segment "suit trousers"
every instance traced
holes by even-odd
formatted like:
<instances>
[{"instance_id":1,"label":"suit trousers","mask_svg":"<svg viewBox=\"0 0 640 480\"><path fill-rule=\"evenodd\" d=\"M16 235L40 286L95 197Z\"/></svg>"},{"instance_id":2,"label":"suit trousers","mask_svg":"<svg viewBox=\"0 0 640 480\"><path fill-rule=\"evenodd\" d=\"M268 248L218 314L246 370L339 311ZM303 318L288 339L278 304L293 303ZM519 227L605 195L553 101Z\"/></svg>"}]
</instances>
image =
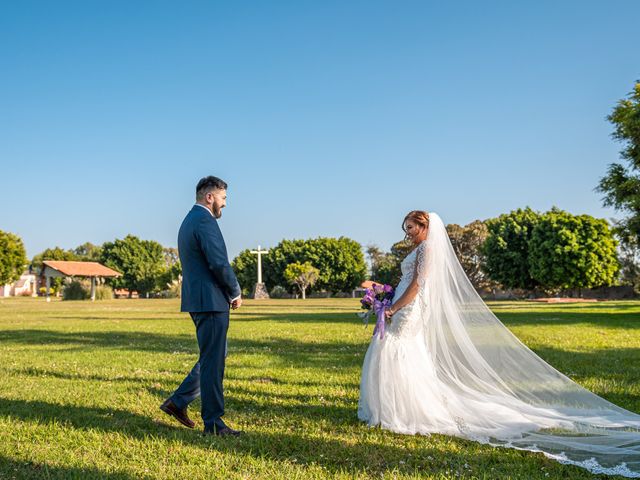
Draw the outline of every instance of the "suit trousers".
<instances>
[{"instance_id":1,"label":"suit trousers","mask_svg":"<svg viewBox=\"0 0 640 480\"><path fill-rule=\"evenodd\" d=\"M195 325L200 355L198 360L191 371L171 397L174 404L180 409L184 408L199 396L201 397L201 413L204 424L206 430L211 430L215 427L222 428L226 426L222 418L224 410L223 380L225 363L226 340L229 323L229 311L224 312L190 312L191 317Z\"/></svg>"}]
</instances>

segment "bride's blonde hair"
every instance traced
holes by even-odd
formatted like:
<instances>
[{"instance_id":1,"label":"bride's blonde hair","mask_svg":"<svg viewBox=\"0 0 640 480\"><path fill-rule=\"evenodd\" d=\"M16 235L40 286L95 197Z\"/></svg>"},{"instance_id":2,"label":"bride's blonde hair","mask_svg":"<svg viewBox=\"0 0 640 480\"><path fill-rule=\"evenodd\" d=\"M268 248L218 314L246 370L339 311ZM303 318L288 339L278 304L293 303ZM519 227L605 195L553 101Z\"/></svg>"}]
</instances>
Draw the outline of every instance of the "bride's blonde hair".
<instances>
[{"instance_id":1,"label":"bride's blonde hair","mask_svg":"<svg viewBox=\"0 0 640 480\"><path fill-rule=\"evenodd\" d=\"M425 211L415 210L409 212L405 217L402 223L402 230L406 233L406 222L409 220L413 221L414 223L425 227L428 232L429 226L429 214Z\"/></svg>"}]
</instances>

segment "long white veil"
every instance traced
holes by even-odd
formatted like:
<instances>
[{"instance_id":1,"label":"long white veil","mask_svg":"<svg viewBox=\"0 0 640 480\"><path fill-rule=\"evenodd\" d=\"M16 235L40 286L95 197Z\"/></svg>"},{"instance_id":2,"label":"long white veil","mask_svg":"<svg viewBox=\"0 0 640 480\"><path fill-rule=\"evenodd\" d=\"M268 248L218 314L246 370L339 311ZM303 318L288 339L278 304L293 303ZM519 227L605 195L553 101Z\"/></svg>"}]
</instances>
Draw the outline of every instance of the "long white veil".
<instances>
[{"instance_id":1,"label":"long white veil","mask_svg":"<svg viewBox=\"0 0 640 480\"><path fill-rule=\"evenodd\" d=\"M421 287L419 295L427 347L432 357L443 398L458 425L461 436L490 444L540 452L561 462L579 465L595 473L615 474L640 478L640 416L617 406L585 389L549 365L523 344L502 324L481 299L468 279L457 258L448 237L444 223L436 213L429 213L430 222L425 252L417 267ZM488 405L492 414L486 415Z\"/></svg>"}]
</instances>

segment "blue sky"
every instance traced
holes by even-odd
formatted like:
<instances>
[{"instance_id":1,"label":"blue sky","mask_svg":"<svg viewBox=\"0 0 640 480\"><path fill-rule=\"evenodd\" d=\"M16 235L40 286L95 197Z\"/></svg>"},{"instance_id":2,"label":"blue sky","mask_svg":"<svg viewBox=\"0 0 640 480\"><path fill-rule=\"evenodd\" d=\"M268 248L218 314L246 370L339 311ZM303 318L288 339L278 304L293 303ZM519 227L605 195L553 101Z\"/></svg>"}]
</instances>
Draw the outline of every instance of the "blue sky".
<instances>
[{"instance_id":1,"label":"blue sky","mask_svg":"<svg viewBox=\"0 0 640 480\"><path fill-rule=\"evenodd\" d=\"M594 187L621 149L610 137L612 127L604 118L640 77L637 38L638 1L581 2L275 1L266 2L60 1L3 2L0 12L0 229L21 235L30 257L49 246L74 247L86 241L100 243L133 234L174 247L179 224L192 203L197 179L211 173L229 182L229 200L221 224L232 257L244 248L275 245L280 239L343 235L386 248L401 237L400 221L411 208L437 211L447 223L465 223L494 216L527 205L543 211L554 205L569 211L610 218L616 213L603 207Z\"/></svg>"}]
</instances>

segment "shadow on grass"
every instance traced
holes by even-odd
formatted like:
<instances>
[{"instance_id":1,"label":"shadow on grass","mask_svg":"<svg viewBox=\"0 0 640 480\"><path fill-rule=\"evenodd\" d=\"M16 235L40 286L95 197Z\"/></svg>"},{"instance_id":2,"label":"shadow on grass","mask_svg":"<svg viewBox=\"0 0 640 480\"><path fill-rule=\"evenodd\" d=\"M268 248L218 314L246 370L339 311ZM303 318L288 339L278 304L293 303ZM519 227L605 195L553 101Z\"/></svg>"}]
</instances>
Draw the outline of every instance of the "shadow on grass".
<instances>
[{"instance_id":1,"label":"shadow on grass","mask_svg":"<svg viewBox=\"0 0 640 480\"><path fill-rule=\"evenodd\" d=\"M355 309L351 312L335 312L331 311L325 307L322 312L318 313L313 312L305 313L288 313L280 311L270 313L234 312L232 315L232 321L250 322L255 321L271 321L285 323L313 323L362 324L362 320L355 314L360 310Z\"/></svg>"},{"instance_id":2,"label":"shadow on grass","mask_svg":"<svg viewBox=\"0 0 640 480\"><path fill-rule=\"evenodd\" d=\"M135 480L149 477L134 476L123 473L112 473L97 469L88 467L64 467L56 466L24 460L19 460L4 456L0 456L0 478L5 479L45 479L78 480L93 479L116 480Z\"/></svg>"},{"instance_id":3,"label":"shadow on grass","mask_svg":"<svg viewBox=\"0 0 640 480\"><path fill-rule=\"evenodd\" d=\"M166 353L177 351L198 353L195 337L188 334L174 335L163 335L147 332L106 331L102 332L67 332L51 330L28 329L26 330L10 330L0 331L0 343L12 343L28 345L57 345L76 350L90 350L98 348ZM363 345L338 340L327 342L302 341L286 338L266 338L261 340L239 339L229 338L230 355L263 353L277 358L279 362L298 367L345 369L360 365L364 354Z\"/></svg>"},{"instance_id":4,"label":"shadow on grass","mask_svg":"<svg viewBox=\"0 0 640 480\"><path fill-rule=\"evenodd\" d=\"M62 405L40 401L21 401L0 398L0 415L26 422L55 423L78 429L117 433L141 440L158 437L207 450L215 450L223 453L247 455L259 459L290 462L299 465L314 465L332 473L364 474L379 476L393 472L409 474L453 475L457 473L470 477L470 469L476 474L490 471L491 466L501 468L518 478L518 469L522 469L521 475L527 472L540 472L540 467L567 473L573 471L585 475L584 470L556 465L541 455L505 449L496 449L453 437L433 436L435 440L447 439L446 443L433 441L425 437L410 437L383 432L392 445L382 445L376 435L370 435L368 427L363 427L362 438L356 442L339 438L344 434L339 425L322 435L309 436L303 431L283 431L261 432L249 430L245 436L234 439L201 436L198 432L154 422L150 418L121 409ZM127 475L115 474L100 476L102 472L72 468L49 471L61 478L87 478L95 473L99 478L116 479L129 479ZM6 459L4 465L30 471L31 465L38 472L37 464ZM354 436L350 428L346 435ZM395 437L397 441L391 440L387 437ZM42 478L34 474L33 478Z\"/></svg>"},{"instance_id":5,"label":"shadow on grass","mask_svg":"<svg viewBox=\"0 0 640 480\"><path fill-rule=\"evenodd\" d=\"M92 349L98 347L110 349L136 350L143 351L172 352L178 350L192 350L197 349L195 335L184 334L178 335L174 334L164 335L147 332L113 331L102 331L68 332L56 330L25 329L23 330L8 330L0 331L0 342L15 343L29 345L60 345L78 349Z\"/></svg>"},{"instance_id":6,"label":"shadow on grass","mask_svg":"<svg viewBox=\"0 0 640 480\"><path fill-rule=\"evenodd\" d=\"M630 391L640 391L640 348L610 348L587 351L567 351L547 346L534 348L534 352L567 376L580 383L589 378L598 378L597 386L614 388L618 391L593 391L598 395L619 406L640 414L640 396Z\"/></svg>"},{"instance_id":7,"label":"shadow on grass","mask_svg":"<svg viewBox=\"0 0 640 480\"><path fill-rule=\"evenodd\" d=\"M72 373L34 367L23 367L21 368L10 368L3 370L7 375L14 376L20 376L25 375L37 378L43 378L50 377L65 380L80 381L116 382L142 384L145 385L156 384L160 384L171 380L166 377L156 378L140 376L115 375L111 376L105 375L80 373L76 372ZM235 366L229 371L225 372L225 381L246 382L257 385L262 384L285 385L289 387L316 388L325 388L330 384L336 386L334 382L321 382L311 379L298 381L294 381L290 379L285 380L266 375L253 375L245 377L236 375L234 372L242 367ZM355 382L342 382L338 385L345 389L355 389L359 388L359 384ZM187 371L181 371L170 372L176 375L181 376L186 375ZM253 374L257 371L254 367L247 367ZM169 390L163 393L170 394Z\"/></svg>"},{"instance_id":8,"label":"shadow on grass","mask_svg":"<svg viewBox=\"0 0 640 480\"><path fill-rule=\"evenodd\" d=\"M304 381L300 385L312 386L315 379L311 377L314 370L330 371L338 373L360 368L366 348L364 343L351 343L339 339L318 341L268 337L259 339L229 338L230 360L237 356L269 355L272 369L284 366L307 370L311 373L308 382ZM168 354L178 351L192 354L195 361L197 350L195 338L189 334L177 334L164 335L147 332L106 331L102 332L67 332L51 330L28 329L0 331L0 342L38 346L59 345L67 348L88 350L101 349L154 352ZM640 348L610 348L583 352L569 351L546 346L534 348L537 354L560 371L579 380L586 376L597 376L606 381L614 381L628 389L629 385L637 384L640 378ZM85 380L145 382L154 380L130 376L89 376ZM76 376L69 372L35 370L24 372L33 376L46 375L73 380ZM240 359L238 365L231 366L228 373L244 368ZM166 381L166 377L155 381L160 382ZM246 380L238 376L236 380ZM255 366L251 365L249 369L254 370ZM172 372L179 375L183 372ZM17 369L19 374L23 369Z\"/></svg>"},{"instance_id":9,"label":"shadow on grass","mask_svg":"<svg viewBox=\"0 0 640 480\"><path fill-rule=\"evenodd\" d=\"M63 320L67 321L71 320L76 321L111 321L115 320L124 321L138 321L149 322L160 321L165 322L174 320L178 321L182 319L178 313L174 314L160 314L150 317L140 312L142 316L132 316L131 312L115 312L111 314L99 316L91 315L83 315L73 314L61 316L47 316L46 319L57 320ZM183 319L188 320L188 316Z\"/></svg>"},{"instance_id":10,"label":"shadow on grass","mask_svg":"<svg viewBox=\"0 0 640 480\"><path fill-rule=\"evenodd\" d=\"M153 379L145 377L139 377L120 375L109 376L97 374L71 373L49 369L45 369L34 367L24 367L22 368L11 368L3 370L8 374L14 376L26 375L37 378L45 378L50 377L64 380L79 381L117 382L146 384L163 381L166 381L166 378L160 379Z\"/></svg>"},{"instance_id":11,"label":"shadow on grass","mask_svg":"<svg viewBox=\"0 0 640 480\"><path fill-rule=\"evenodd\" d=\"M562 325L589 324L603 328L615 328L636 329L640 328L640 313L637 306L633 307L636 311L613 312L609 311L596 312L592 311L584 311L577 307L569 311L563 307L562 310L558 309L543 309L532 312L521 312L496 309L494 313L506 326L530 326L543 325L547 326ZM590 304L582 308L592 309ZM618 310L618 306L614 309Z\"/></svg>"},{"instance_id":12,"label":"shadow on grass","mask_svg":"<svg viewBox=\"0 0 640 480\"><path fill-rule=\"evenodd\" d=\"M312 421L321 423L335 428L352 427L359 424L356 414L358 405L350 399L329 394L319 395L291 394L276 392L266 392L239 386L225 387L225 409L230 412L240 412L244 414L262 418L266 421L276 418L285 419L293 425L298 425L303 421ZM158 398L158 404L173 393L169 390L155 387L147 387L147 391ZM199 407L199 401L193 405L194 413Z\"/></svg>"}]
</instances>

